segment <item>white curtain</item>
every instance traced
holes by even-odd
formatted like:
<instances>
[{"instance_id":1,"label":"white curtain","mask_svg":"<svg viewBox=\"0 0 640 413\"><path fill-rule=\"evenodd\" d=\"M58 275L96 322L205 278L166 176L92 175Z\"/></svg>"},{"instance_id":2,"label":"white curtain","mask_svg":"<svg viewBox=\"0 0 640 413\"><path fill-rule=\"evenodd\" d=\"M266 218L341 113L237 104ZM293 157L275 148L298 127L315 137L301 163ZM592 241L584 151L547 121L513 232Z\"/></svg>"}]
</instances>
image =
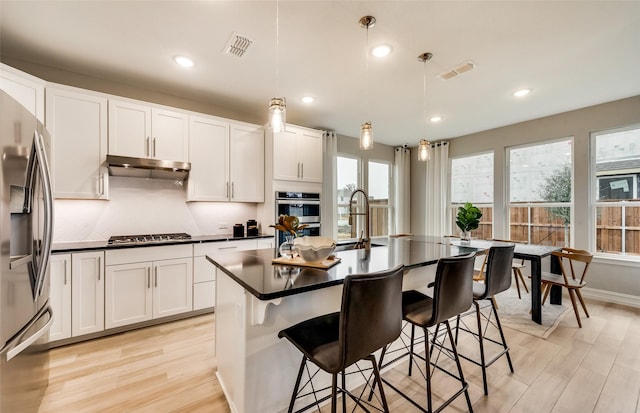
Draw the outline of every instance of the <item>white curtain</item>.
<instances>
[{"instance_id":1,"label":"white curtain","mask_svg":"<svg viewBox=\"0 0 640 413\"><path fill-rule=\"evenodd\" d=\"M323 182L321 200L321 220L322 224L321 231L321 235L335 239L337 239L336 227L337 217L337 179L336 175L337 167L337 136L335 132L331 131L325 131L323 137Z\"/></svg>"},{"instance_id":2,"label":"white curtain","mask_svg":"<svg viewBox=\"0 0 640 413\"><path fill-rule=\"evenodd\" d=\"M394 216L393 223L394 225L389 234L406 234L410 232L410 178L411 152L409 148L405 147L397 147L395 150L394 175L394 193L393 206Z\"/></svg>"},{"instance_id":3,"label":"white curtain","mask_svg":"<svg viewBox=\"0 0 640 413\"><path fill-rule=\"evenodd\" d=\"M426 188L425 232L426 235L442 236L451 233L449 204L448 200L449 188L448 167L449 163L448 152L448 144L444 142L432 144L431 151L431 159L427 161L426 170Z\"/></svg>"}]
</instances>

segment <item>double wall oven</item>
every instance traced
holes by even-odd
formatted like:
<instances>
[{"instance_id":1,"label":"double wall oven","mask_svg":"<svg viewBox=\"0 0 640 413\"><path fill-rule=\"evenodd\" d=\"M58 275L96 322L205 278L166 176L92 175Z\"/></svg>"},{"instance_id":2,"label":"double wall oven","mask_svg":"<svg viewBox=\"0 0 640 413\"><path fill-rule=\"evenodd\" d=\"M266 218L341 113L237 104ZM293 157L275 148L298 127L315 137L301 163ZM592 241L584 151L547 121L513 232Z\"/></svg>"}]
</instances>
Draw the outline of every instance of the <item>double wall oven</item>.
<instances>
[{"instance_id":1,"label":"double wall oven","mask_svg":"<svg viewBox=\"0 0 640 413\"><path fill-rule=\"evenodd\" d=\"M300 224L307 224L308 226L300 231L299 236L319 236L321 227L320 214L320 193L289 192L277 191L275 194L276 214L276 223L279 215L293 215L299 218ZM277 244L278 246L285 241L284 234L280 231L276 231Z\"/></svg>"}]
</instances>

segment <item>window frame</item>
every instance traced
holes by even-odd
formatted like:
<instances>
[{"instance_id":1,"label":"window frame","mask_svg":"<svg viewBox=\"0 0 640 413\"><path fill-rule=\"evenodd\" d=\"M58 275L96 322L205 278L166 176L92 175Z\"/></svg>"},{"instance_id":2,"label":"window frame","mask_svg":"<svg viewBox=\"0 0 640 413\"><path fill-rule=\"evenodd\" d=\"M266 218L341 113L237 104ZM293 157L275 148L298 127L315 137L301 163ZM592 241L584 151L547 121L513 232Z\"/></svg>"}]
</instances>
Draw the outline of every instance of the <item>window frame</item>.
<instances>
[{"instance_id":1,"label":"window frame","mask_svg":"<svg viewBox=\"0 0 640 413\"><path fill-rule=\"evenodd\" d=\"M337 191L339 190L337 182L338 176L338 158L345 158L349 159L356 160L357 166L356 189L362 188L363 184L363 158L359 156L349 153L336 153L336 193L335 195L337 199ZM349 203L340 203L336 198L336 222L332 225L334 225L334 230L338 241L345 241L354 240L351 238L341 239L339 236L339 229L340 215L339 211L340 207L344 207L349 208Z\"/></svg>"},{"instance_id":2,"label":"window frame","mask_svg":"<svg viewBox=\"0 0 640 413\"><path fill-rule=\"evenodd\" d=\"M387 220L388 224L387 229L388 234L376 236L379 238L389 236L391 231L391 225L393 217L393 213L392 209L393 205L393 163L386 160L372 158L368 158L366 164L366 193L370 196L370 190L369 175L370 171L369 167L371 162L375 163L387 165L388 170L387 191L388 191L387 204L386 206L380 205L370 205L370 209L379 208L379 209L386 208L387 210ZM370 236L374 239L374 235Z\"/></svg>"}]
</instances>

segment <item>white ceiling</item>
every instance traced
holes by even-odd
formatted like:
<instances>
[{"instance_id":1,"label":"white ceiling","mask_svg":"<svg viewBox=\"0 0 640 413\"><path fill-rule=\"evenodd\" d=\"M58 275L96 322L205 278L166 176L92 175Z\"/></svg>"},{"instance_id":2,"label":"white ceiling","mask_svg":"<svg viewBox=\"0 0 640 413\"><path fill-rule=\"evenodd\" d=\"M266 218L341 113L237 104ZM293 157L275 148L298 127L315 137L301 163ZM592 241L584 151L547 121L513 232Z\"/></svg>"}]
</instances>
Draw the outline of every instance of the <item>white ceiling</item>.
<instances>
[{"instance_id":1,"label":"white ceiling","mask_svg":"<svg viewBox=\"0 0 640 413\"><path fill-rule=\"evenodd\" d=\"M428 139L444 139L640 94L640 1L341 1L279 0L279 65L276 64L276 1L12 1L0 0L0 51L3 59L23 60L227 107L245 115L254 122L266 123L268 99L279 94L287 98L287 120L292 123L332 130L347 136L358 136L360 124L372 120L375 141L391 144L415 146L424 133L423 110L423 64L417 61L418 54L428 51L435 55L427 64L427 113L444 115L444 121L426 126ZM394 50L386 59L369 58L368 77L366 73L366 32L357 22L364 15L373 15L378 23L369 30L369 46L387 42ZM256 41L242 59L221 54L224 47L234 31ZM478 66L473 70L445 82L435 75L470 59ZM187 70L177 67L171 58L179 53L195 59L196 67ZM525 98L514 98L511 93L526 86L534 91ZM318 99L311 105L303 104L299 99L309 93ZM276 70L279 66L279 91L276 90Z\"/></svg>"}]
</instances>

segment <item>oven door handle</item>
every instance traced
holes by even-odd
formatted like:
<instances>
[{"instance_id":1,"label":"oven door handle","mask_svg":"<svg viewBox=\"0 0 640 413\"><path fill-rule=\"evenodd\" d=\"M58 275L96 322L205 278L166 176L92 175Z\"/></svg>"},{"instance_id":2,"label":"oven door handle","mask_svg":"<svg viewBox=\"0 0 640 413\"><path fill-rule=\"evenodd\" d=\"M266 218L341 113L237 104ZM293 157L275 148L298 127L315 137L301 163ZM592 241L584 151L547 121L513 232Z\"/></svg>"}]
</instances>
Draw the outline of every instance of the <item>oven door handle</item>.
<instances>
[{"instance_id":1,"label":"oven door handle","mask_svg":"<svg viewBox=\"0 0 640 413\"><path fill-rule=\"evenodd\" d=\"M293 205L297 206L312 205L320 205L320 201L318 200L276 200L277 205Z\"/></svg>"}]
</instances>

